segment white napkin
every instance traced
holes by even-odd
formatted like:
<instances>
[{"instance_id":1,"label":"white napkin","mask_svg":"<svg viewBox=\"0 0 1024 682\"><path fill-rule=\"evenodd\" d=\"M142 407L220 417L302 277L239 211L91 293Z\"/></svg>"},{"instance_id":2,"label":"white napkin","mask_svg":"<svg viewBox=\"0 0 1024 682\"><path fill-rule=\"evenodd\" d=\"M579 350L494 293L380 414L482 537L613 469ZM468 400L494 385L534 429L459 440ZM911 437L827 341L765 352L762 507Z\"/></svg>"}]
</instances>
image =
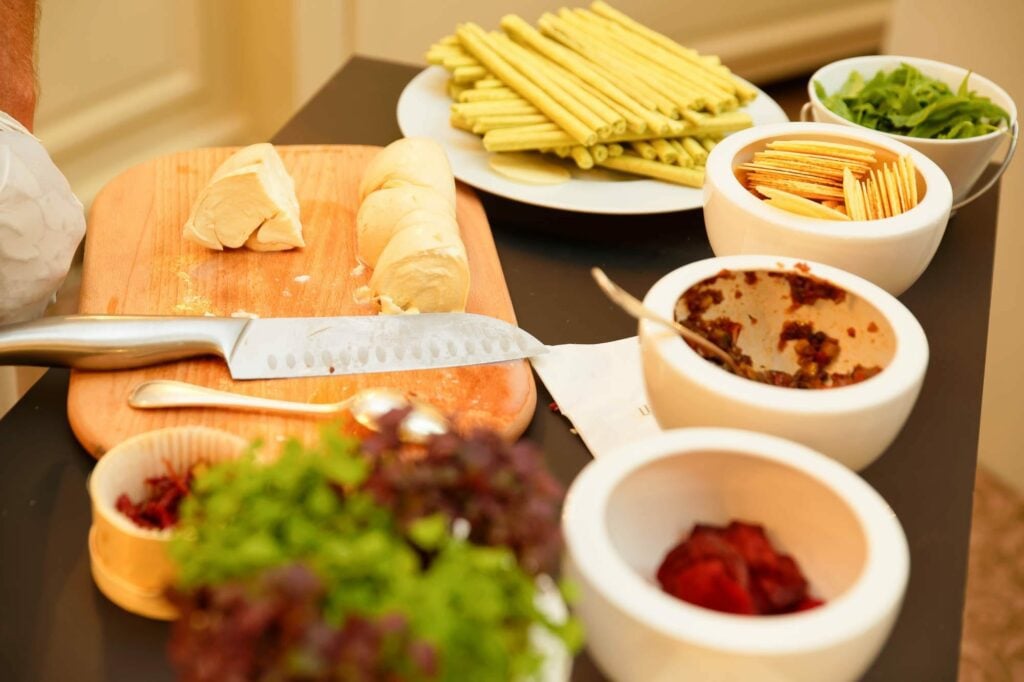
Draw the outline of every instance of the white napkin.
<instances>
[{"instance_id":1,"label":"white napkin","mask_svg":"<svg viewBox=\"0 0 1024 682\"><path fill-rule=\"evenodd\" d=\"M552 346L549 352L532 358L531 362L563 414L569 419L593 456L600 457L622 445L658 433L660 429L649 408L644 386L638 337L592 345L569 344Z\"/></svg>"}]
</instances>

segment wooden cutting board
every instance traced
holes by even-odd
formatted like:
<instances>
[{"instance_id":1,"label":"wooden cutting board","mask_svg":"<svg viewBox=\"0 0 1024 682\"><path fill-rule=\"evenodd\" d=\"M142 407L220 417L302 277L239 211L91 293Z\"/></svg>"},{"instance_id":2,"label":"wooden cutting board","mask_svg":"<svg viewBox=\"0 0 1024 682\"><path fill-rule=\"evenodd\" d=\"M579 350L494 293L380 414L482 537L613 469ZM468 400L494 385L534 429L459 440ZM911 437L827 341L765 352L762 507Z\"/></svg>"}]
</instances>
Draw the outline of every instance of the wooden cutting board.
<instances>
[{"instance_id":1,"label":"wooden cutting board","mask_svg":"<svg viewBox=\"0 0 1024 682\"><path fill-rule=\"evenodd\" d=\"M358 208L357 188L363 169L380 148L359 146L286 146L277 148L296 184L306 247L286 252L212 251L182 238L182 228L194 200L217 166L235 150L231 148L196 149L159 158L129 169L108 184L94 201L88 223L80 307L81 314L219 315L252 314L267 317L374 315L374 306L355 302L353 292L369 281L370 271L357 266L354 219ZM233 382L222 360L200 359L141 369L112 372L72 372L68 400L69 423L81 444L97 458L125 438L148 430L179 425L204 425L222 428L248 438L261 437L271 442L285 436L315 440L323 420L196 408L144 411L127 406L128 395L140 382L153 379L174 379L255 396L316 403L339 401L365 387L391 387L426 400L455 417L458 428L491 427L511 438L520 435L533 415L536 399L535 384L527 361L419 371L276 380ZM515 316L486 216L473 191L458 185L457 216L470 263L471 287L467 310L515 323Z\"/></svg>"}]
</instances>

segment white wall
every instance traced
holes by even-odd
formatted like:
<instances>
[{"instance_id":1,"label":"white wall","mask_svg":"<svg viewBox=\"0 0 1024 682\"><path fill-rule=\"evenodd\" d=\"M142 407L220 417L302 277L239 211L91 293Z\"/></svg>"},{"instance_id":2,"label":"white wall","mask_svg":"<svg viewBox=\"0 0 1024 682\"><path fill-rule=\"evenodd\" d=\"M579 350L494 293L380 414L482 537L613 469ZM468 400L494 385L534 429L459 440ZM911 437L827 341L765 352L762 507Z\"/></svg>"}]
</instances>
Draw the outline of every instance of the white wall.
<instances>
[{"instance_id":1,"label":"white wall","mask_svg":"<svg viewBox=\"0 0 1024 682\"><path fill-rule=\"evenodd\" d=\"M802 0L714 0L709 3L655 0L612 0L611 4L622 11L693 48L719 56L738 73L752 79L761 80L799 74L831 60L877 47L891 0L818 0L812 4ZM488 29L497 28L501 17L514 12L532 23L542 14L565 5L586 6L586 0L567 3L554 0L389 0L384 1L360 0L355 11L355 45L357 53L420 65L429 44L452 32L458 22L473 21Z\"/></svg>"},{"instance_id":2,"label":"white wall","mask_svg":"<svg viewBox=\"0 0 1024 682\"><path fill-rule=\"evenodd\" d=\"M980 462L1024 494L1024 366L1020 352L1024 346L1024 210L1024 154L1020 151L1003 179L1001 188L979 452ZM1019 114L1024 103L1024 42L1020 33L1024 25L1024 3L1020 0L988 0L984 3L966 3L959 0L895 0L890 34L886 42L887 52L927 57L967 67L992 80L1008 91L1017 105ZM959 229L969 229L970 225L959 225Z\"/></svg>"},{"instance_id":3,"label":"white wall","mask_svg":"<svg viewBox=\"0 0 1024 682\"><path fill-rule=\"evenodd\" d=\"M35 130L86 207L100 188L128 166L168 152L196 147L248 143L267 139L345 62L353 50L353 0L41 0L42 17L38 53L40 96ZM38 372L0 367L0 417L7 411L21 393L38 377ZM63 312L74 312L75 300L63 302Z\"/></svg>"},{"instance_id":4,"label":"white wall","mask_svg":"<svg viewBox=\"0 0 1024 682\"><path fill-rule=\"evenodd\" d=\"M163 153L193 147L243 143L265 139L284 123L349 56L352 46L349 0L216 0L105 0L94 2L75 0L43 0L38 65L41 92L35 130L86 205L101 186L127 166Z\"/></svg>"}]
</instances>

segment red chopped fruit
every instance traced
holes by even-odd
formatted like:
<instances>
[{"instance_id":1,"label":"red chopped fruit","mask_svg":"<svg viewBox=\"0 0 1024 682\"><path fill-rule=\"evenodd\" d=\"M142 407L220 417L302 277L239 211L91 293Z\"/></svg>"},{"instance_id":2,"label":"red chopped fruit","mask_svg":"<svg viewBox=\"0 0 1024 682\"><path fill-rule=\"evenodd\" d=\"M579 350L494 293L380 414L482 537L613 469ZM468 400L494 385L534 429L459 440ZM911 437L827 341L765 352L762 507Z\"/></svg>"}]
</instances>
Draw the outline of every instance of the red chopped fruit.
<instances>
[{"instance_id":1,"label":"red chopped fruit","mask_svg":"<svg viewBox=\"0 0 1024 682\"><path fill-rule=\"evenodd\" d=\"M669 551L657 571L657 580L666 592L689 603L724 612L737 614L764 615L791 613L815 608L824 602L808 595L807 581L792 557L778 552L770 543L761 526L735 521L724 528L702 524L695 525L687 538Z\"/></svg>"},{"instance_id":2,"label":"red chopped fruit","mask_svg":"<svg viewBox=\"0 0 1024 682\"><path fill-rule=\"evenodd\" d=\"M815 608L826 603L822 600L811 597L805 597L796 607L793 611L797 612L809 610Z\"/></svg>"},{"instance_id":3,"label":"red chopped fruit","mask_svg":"<svg viewBox=\"0 0 1024 682\"><path fill-rule=\"evenodd\" d=\"M750 594L730 571L725 562L718 559L708 558L692 564L672 576L670 581L663 584L663 589L682 600L707 608L729 613L749 615L756 614L755 606Z\"/></svg>"}]
</instances>

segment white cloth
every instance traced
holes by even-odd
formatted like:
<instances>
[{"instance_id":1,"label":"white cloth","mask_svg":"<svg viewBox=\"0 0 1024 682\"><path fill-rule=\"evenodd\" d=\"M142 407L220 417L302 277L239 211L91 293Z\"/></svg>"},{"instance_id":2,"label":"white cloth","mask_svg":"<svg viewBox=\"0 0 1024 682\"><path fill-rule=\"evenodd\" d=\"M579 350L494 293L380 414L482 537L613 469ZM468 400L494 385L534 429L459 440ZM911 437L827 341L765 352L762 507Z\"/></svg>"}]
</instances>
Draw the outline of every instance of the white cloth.
<instances>
[{"instance_id":1,"label":"white cloth","mask_svg":"<svg viewBox=\"0 0 1024 682\"><path fill-rule=\"evenodd\" d=\"M32 319L42 314L66 276L75 252L85 232L85 220L82 206L38 139L8 114L0 111L0 325Z\"/></svg>"},{"instance_id":2,"label":"white cloth","mask_svg":"<svg viewBox=\"0 0 1024 682\"><path fill-rule=\"evenodd\" d=\"M566 344L552 347L548 353L531 358L531 362L558 406L560 412L569 419L593 456L600 457L622 445L658 433L660 429L648 406L644 385L638 337L633 337L608 343L589 345Z\"/></svg>"}]
</instances>

